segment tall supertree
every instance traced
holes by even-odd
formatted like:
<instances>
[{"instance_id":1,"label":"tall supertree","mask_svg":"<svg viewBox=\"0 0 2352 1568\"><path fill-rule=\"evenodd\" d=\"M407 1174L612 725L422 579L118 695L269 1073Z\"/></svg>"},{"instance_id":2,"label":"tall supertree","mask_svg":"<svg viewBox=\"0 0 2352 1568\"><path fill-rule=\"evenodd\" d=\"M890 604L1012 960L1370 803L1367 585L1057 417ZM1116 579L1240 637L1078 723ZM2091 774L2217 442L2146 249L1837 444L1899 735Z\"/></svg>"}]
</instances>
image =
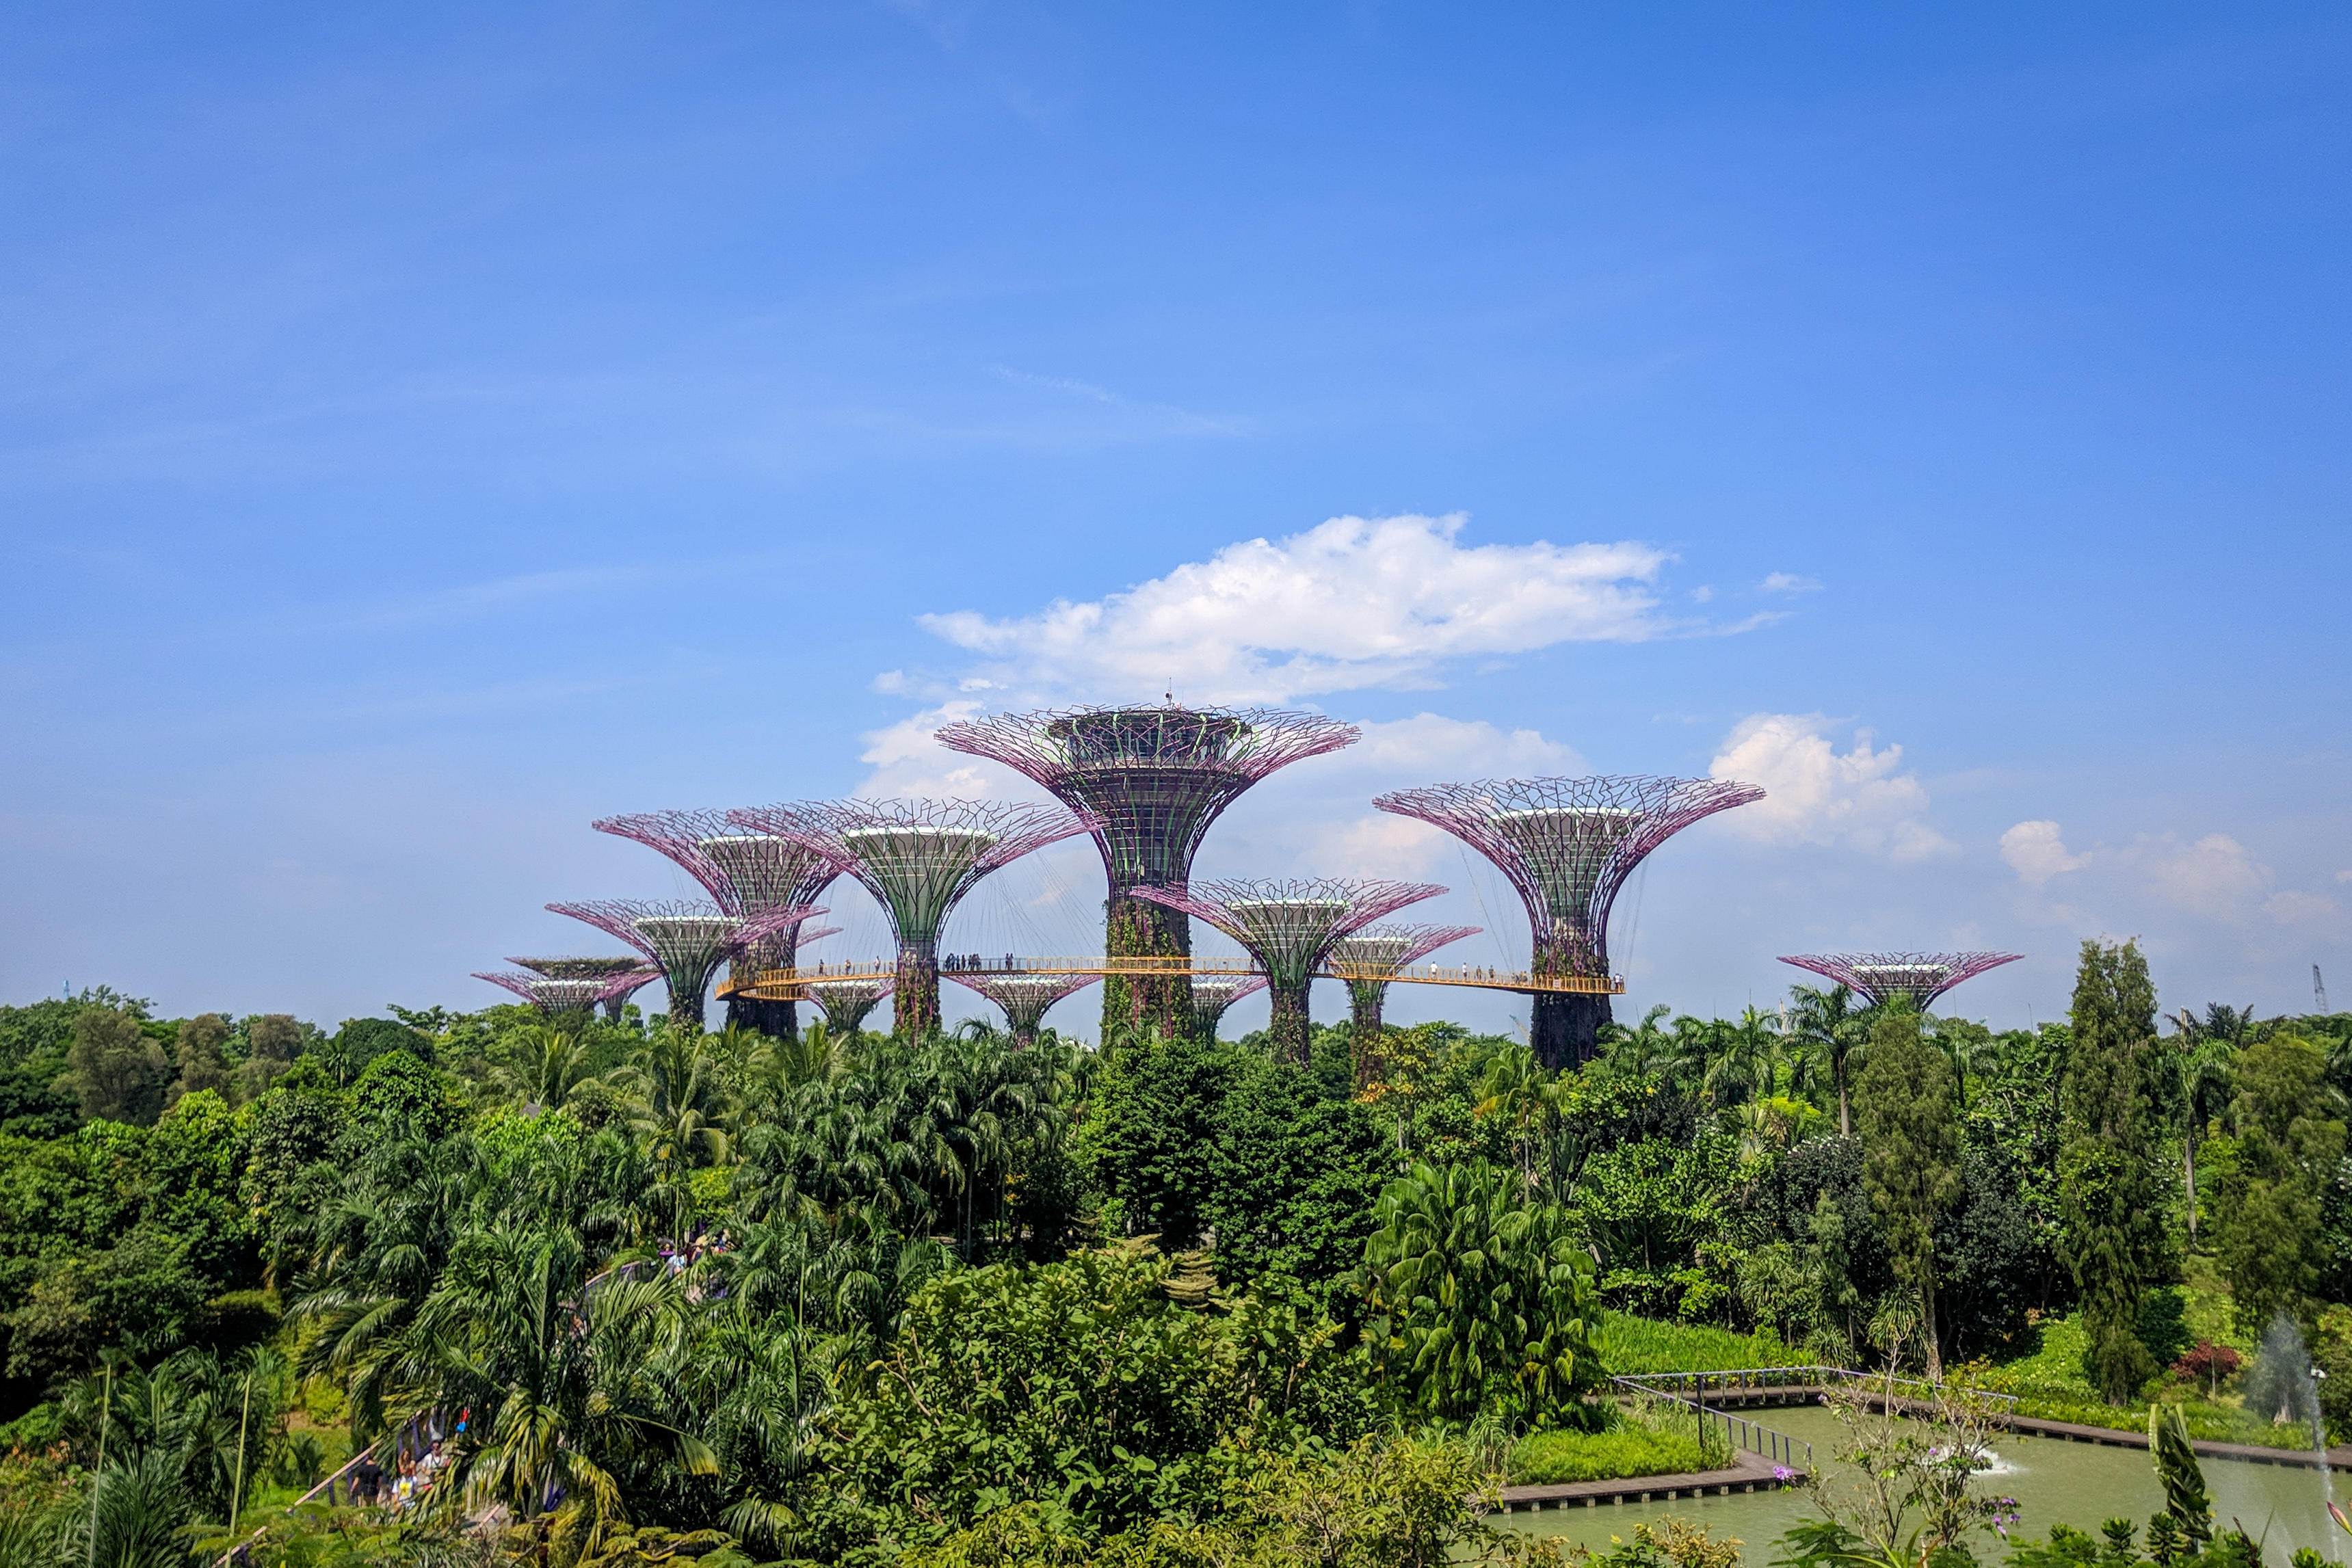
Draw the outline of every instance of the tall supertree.
<instances>
[{"instance_id":1,"label":"tall supertree","mask_svg":"<svg viewBox=\"0 0 2352 1568\"><path fill-rule=\"evenodd\" d=\"M1267 987L1265 976L1193 976L1191 985L1192 1008L1196 1028L1204 1039L1213 1041L1223 1014L1233 1004Z\"/></svg>"},{"instance_id":2,"label":"tall supertree","mask_svg":"<svg viewBox=\"0 0 2352 1568\"><path fill-rule=\"evenodd\" d=\"M746 834L717 810L667 810L611 817L591 823L594 830L627 838L658 851L693 876L725 913L748 917L813 904L841 870L804 842L771 834ZM748 946L731 960L731 977L737 988L751 986L760 971L793 967L799 941L807 940L789 925ZM792 1000L764 1000L748 995L729 997L728 1022L790 1040L797 1035L797 1009Z\"/></svg>"},{"instance_id":3,"label":"tall supertree","mask_svg":"<svg viewBox=\"0 0 2352 1568\"><path fill-rule=\"evenodd\" d=\"M1089 821L1075 812L1040 804L940 800L852 800L730 811L730 819L750 831L776 834L801 842L863 883L888 915L898 946L893 1033L909 1040L937 1030L940 1019L937 945L950 912L982 878L1029 852L1088 830Z\"/></svg>"},{"instance_id":4,"label":"tall supertree","mask_svg":"<svg viewBox=\"0 0 2352 1568\"><path fill-rule=\"evenodd\" d=\"M719 965L781 927L799 924L824 911L812 907L773 910L754 918L732 915L714 904L676 901L605 900L549 904L547 909L586 922L636 947L659 967L669 989L671 1019L698 1032L704 1028L704 997Z\"/></svg>"},{"instance_id":5,"label":"tall supertree","mask_svg":"<svg viewBox=\"0 0 2352 1568\"><path fill-rule=\"evenodd\" d=\"M1013 767L1096 821L1093 831L1107 873L1105 951L1111 956L1190 957L1190 926L1170 905L1137 898L1141 887L1186 891L1195 853L1211 824L1246 789L1286 765L1350 745L1361 735L1356 727L1317 715L1265 708L1190 708L1168 706L1089 707L1002 715L950 725L937 733L942 745ZM1192 1029L1192 990L1181 975L1112 975L1104 979L1103 1022L1106 1041L1118 1028L1150 1023L1171 1036Z\"/></svg>"},{"instance_id":6,"label":"tall supertree","mask_svg":"<svg viewBox=\"0 0 2352 1568\"><path fill-rule=\"evenodd\" d=\"M1535 991L1530 1041L1541 1064L1554 1070L1590 1058L1601 1026L1611 1019L1607 934L1611 905L1629 875L1650 852L1681 830L1711 814L1763 798L1762 789L1734 781L1634 776L1592 776L1446 784L1385 794L1373 800L1380 810L1431 822L1478 850L1509 879L1526 904L1533 936L1532 974L1558 988Z\"/></svg>"},{"instance_id":7,"label":"tall supertree","mask_svg":"<svg viewBox=\"0 0 2352 1568\"><path fill-rule=\"evenodd\" d=\"M1968 978L2023 957L2021 954L1984 951L1944 953L1889 952L1782 956L1778 961L1814 972L1848 988L1876 1006L1902 997L1923 1014L1941 994Z\"/></svg>"},{"instance_id":8,"label":"tall supertree","mask_svg":"<svg viewBox=\"0 0 2352 1568\"><path fill-rule=\"evenodd\" d=\"M996 1003L1005 1013L1007 1028L1015 1048L1024 1048L1035 1041L1045 1013L1055 1004L1094 983L1099 977L1089 975L992 975L950 972L947 977Z\"/></svg>"},{"instance_id":9,"label":"tall supertree","mask_svg":"<svg viewBox=\"0 0 2352 1568\"><path fill-rule=\"evenodd\" d=\"M472 976L511 991L539 1011L551 1017L569 1012L591 1012L602 999L611 981L590 978L560 978L522 971L482 971Z\"/></svg>"},{"instance_id":10,"label":"tall supertree","mask_svg":"<svg viewBox=\"0 0 2352 1568\"><path fill-rule=\"evenodd\" d=\"M645 985L661 977L661 971L637 954L624 956L530 957L509 956L508 962L548 978L574 979L594 979L610 983L601 999L607 1019L620 1021L627 998ZM632 978L633 983L620 984L625 977Z\"/></svg>"},{"instance_id":11,"label":"tall supertree","mask_svg":"<svg viewBox=\"0 0 2352 1568\"><path fill-rule=\"evenodd\" d=\"M838 978L820 979L806 982L804 988L810 998L824 1010L829 1029L836 1033L854 1032L862 1029L866 1019L896 985L893 979Z\"/></svg>"},{"instance_id":12,"label":"tall supertree","mask_svg":"<svg viewBox=\"0 0 2352 1568\"><path fill-rule=\"evenodd\" d=\"M1234 881L1204 883L1189 893L1157 887L1136 887L1134 895L1202 920L1226 934L1249 952L1267 978L1272 999L1271 1044L1276 1057L1304 1062L1311 1041L1309 1000L1312 982L1338 942L1404 906L1447 891L1437 884L1333 879Z\"/></svg>"},{"instance_id":13,"label":"tall supertree","mask_svg":"<svg viewBox=\"0 0 2352 1568\"><path fill-rule=\"evenodd\" d=\"M1360 1087L1370 1082L1380 1060L1385 996L1397 972L1444 946L1480 933L1481 927L1428 925L1370 925L1334 944L1327 967L1328 973L1347 983L1352 1005L1353 1025L1352 1052L1356 1081Z\"/></svg>"}]
</instances>

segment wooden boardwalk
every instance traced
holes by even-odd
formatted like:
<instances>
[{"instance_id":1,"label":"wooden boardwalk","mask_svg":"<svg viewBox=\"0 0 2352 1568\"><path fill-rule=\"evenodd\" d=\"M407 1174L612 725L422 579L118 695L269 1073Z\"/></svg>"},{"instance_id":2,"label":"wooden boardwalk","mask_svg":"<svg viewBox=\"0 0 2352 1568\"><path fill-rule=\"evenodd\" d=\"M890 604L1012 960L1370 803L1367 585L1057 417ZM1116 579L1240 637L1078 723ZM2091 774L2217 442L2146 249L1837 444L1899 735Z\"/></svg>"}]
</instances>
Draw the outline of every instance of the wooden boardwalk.
<instances>
[{"instance_id":1,"label":"wooden boardwalk","mask_svg":"<svg viewBox=\"0 0 2352 1568\"><path fill-rule=\"evenodd\" d=\"M1505 1513L1670 1500L1758 1491L1803 1484L1806 1472L1777 1467L1756 1454L1737 1451L1732 1467L1717 1470L1504 1488L1500 1495Z\"/></svg>"},{"instance_id":2,"label":"wooden boardwalk","mask_svg":"<svg viewBox=\"0 0 2352 1568\"><path fill-rule=\"evenodd\" d=\"M1998 1412L1991 1415L1991 1423L2025 1435L2142 1449L2149 1445L2145 1430L2120 1429ZM1708 1386L1705 1395L1710 1409L1819 1404L1827 1390L1821 1386L1798 1385L1775 1387ZM2198 1456L2289 1467L2321 1468L2321 1457L2312 1449L2277 1448L2263 1446L2194 1439L2191 1445ZM1928 1402L1896 1396L1891 1401L1898 1414L1927 1415L1934 1408ZM2326 1463L2331 1468L2352 1468L2352 1445L2340 1445L2327 1451ZM1864 1393L1874 1406L1888 1403L1884 1396Z\"/></svg>"}]
</instances>

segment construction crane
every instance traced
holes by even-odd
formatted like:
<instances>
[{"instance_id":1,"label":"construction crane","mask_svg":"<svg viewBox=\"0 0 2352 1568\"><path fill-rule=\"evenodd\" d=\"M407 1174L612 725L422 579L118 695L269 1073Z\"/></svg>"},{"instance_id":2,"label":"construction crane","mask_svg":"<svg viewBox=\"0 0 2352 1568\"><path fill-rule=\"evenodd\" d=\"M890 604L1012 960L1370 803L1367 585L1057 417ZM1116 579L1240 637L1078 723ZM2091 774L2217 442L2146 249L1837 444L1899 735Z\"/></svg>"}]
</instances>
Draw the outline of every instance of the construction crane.
<instances>
[{"instance_id":1,"label":"construction crane","mask_svg":"<svg viewBox=\"0 0 2352 1568\"><path fill-rule=\"evenodd\" d=\"M2312 966L2312 973L2316 1013L2324 1016L2329 1014L2330 1010L2320 967L2316 963Z\"/></svg>"}]
</instances>

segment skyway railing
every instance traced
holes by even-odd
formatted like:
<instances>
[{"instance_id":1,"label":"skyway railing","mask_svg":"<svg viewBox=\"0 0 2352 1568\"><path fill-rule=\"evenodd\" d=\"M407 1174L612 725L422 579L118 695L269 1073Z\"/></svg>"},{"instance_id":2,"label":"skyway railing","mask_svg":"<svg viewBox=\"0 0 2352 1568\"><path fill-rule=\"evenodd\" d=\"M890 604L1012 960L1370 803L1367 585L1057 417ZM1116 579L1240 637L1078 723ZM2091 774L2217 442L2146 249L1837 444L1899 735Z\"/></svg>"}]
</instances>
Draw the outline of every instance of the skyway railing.
<instances>
[{"instance_id":1,"label":"skyway railing","mask_svg":"<svg viewBox=\"0 0 2352 1568\"><path fill-rule=\"evenodd\" d=\"M1011 955L943 955L939 965L941 975L993 977L1029 976L1108 975L1173 977L1249 977L1264 974L1255 961L1244 957L1132 956L1028 956ZM1454 986L1531 993L1622 994L1626 988L1621 976L1535 975L1528 971L1480 967L1417 966L1391 968L1376 965L1332 963L1319 973L1329 978ZM845 979L877 982L896 978L898 967L895 957L825 961L795 968L761 971L751 988L722 982L718 996L772 1000L807 1000L806 988L812 981Z\"/></svg>"}]
</instances>

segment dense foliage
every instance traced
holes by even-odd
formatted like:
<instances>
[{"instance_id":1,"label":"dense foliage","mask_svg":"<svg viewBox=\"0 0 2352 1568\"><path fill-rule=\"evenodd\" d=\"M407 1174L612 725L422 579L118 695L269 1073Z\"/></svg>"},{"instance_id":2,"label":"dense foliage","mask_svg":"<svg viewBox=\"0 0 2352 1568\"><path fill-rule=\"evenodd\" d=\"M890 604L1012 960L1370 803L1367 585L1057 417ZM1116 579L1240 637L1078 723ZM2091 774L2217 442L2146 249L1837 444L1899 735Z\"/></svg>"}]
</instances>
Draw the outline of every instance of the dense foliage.
<instances>
[{"instance_id":1,"label":"dense foliage","mask_svg":"<svg viewBox=\"0 0 2352 1568\"><path fill-rule=\"evenodd\" d=\"M1593 1063L1552 1074L1521 1044L1437 1024L1387 1031L1369 1054L1347 1028L1318 1032L1306 1062L1276 1061L1264 1042L1131 1034L1089 1049L1047 1036L1027 1050L977 1027L909 1045L813 1025L793 1040L675 1030L663 1019L403 1010L324 1030L281 1015L166 1019L111 990L0 1010L1 1533L130 1564L225 1549L371 1442L387 1456L443 1436L427 1498L365 1538L403 1561L456 1547L461 1525L560 1568L685 1555L869 1563L1275 1561L1320 1530L1372 1563L1486 1551L1473 1500L1507 1464L1564 1475L1690 1458L1606 1397L1608 1371L1902 1356L1928 1370L1956 1362L2042 1400L2166 1397L2200 1437L2246 1399L2292 1402L2305 1346L2352 1398L2352 1186L2343 1129L2352 1018L2257 1020L2224 1008L2159 1022L2137 952L2089 946L2071 1019L2024 1032L1863 1007L1846 992L1798 989L1789 1007L1722 1020L1652 1013L1610 1031ZM299 1529L277 1525L272 1563L312 1562Z\"/></svg>"}]
</instances>

